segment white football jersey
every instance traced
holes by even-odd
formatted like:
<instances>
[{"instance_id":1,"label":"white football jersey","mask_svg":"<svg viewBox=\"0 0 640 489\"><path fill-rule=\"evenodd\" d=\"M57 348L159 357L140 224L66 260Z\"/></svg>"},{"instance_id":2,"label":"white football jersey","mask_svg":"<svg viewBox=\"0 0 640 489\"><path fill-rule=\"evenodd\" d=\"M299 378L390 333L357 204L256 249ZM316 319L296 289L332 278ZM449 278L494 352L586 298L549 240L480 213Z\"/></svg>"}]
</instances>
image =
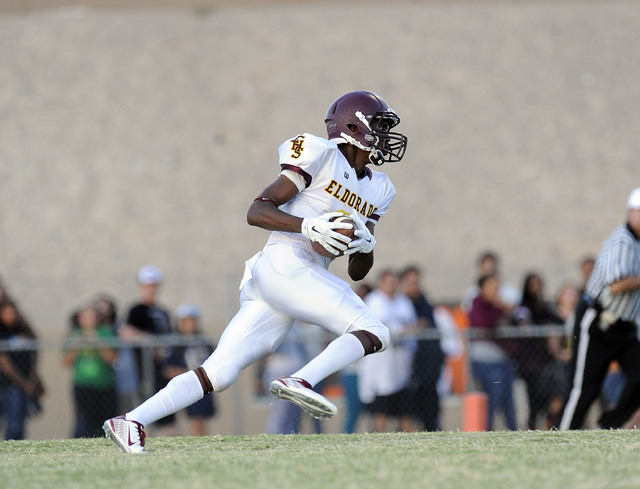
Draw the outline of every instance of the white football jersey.
<instances>
[{"instance_id":1,"label":"white football jersey","mask_svg":"<svg viewBox=\"0 0 640 489\"><path fill-rule=\"evenodd\" d=\"M397 191L386 174L366 167L366 175L360 180L338 147L339 140L330 140L305 133L283 143L279 148L279 160L283 174L292 180L301 190L294 198L280 207L284 211L298 217L316 217L328 212L343 211L349 214L357 211L365 221L377 222L387 211ZM310 241L300 233L289 233L273 231L266 246L278 243L296 244L312 251ZM326 266L331 261L327 259ZM321 256L313 252L317 257Z\"/></svg>"}]
</instances>

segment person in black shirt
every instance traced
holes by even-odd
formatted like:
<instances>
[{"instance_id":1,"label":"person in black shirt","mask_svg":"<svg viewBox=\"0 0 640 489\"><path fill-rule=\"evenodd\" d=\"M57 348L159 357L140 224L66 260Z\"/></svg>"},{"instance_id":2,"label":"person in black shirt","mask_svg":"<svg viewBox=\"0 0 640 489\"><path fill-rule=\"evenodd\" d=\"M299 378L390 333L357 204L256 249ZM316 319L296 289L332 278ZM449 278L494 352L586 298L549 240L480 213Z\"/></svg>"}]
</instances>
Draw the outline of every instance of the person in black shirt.
<instances>
[{"instance_id":1,"label":"person in black shirt","mask_svg":"<svg viewBox=\"0 0 640 489\"><path fill-rule=\"evenodd\" d=\"M422 339L417 342L417 349L414 357L412 378L409 386L412 396L412 413L425 431L435 431L439 429L440 402L437 386L444 362L445 356L437 339ZM420 280L420 270L414 266L410 266L403 271L401 276L404 293L409 297L415 308L420 328L427 329L436 327L433 308L421 289Z\"/></svg>"},{"instance_id":2,"label":"person in black shirt","mask_svg":"<svg viewBox=\"0 0 640 489\"><path fill-rule=\"evenodd\" d=\"M37 351L17 350L7 352L0 352L0 415L6 423L6 428L4 438L8 440L20 440L24 438L26 418L30 415L40 411L39 397L45 392L36 371ZM18 341L22 339L35 339L36 337L29 325L19 313L17 307L12 301L8 300L0 305L0 341Z\"/></svg>"},{"instance_id":3,"label":"person in black shirt","mask_svg":"<svg viewBox=\"0 0 640 489\"><path fill-rule=\"evenodd\" d=\"M552 398L555 387L546 372L553 359L549 346L548 337L527 337L518 339L515 357L518 364L518 373L526 384L529 411L527 426L529 430L537 430L537 419L539 414L547 411ZM541 276L537 273L532 272L525 275L520 306L515 309L513 316L515 324L523 326L537 326L560 325L564 322L556 314L551 304L544 299L544 283Z\"/></svg>"},{"instance_id":4,"label":"person in black shirt","mask_svg":"<svg viewBox=\"0 0 640 489\"><path fill-rule=\"evenodd\" d=\"M125 323L120 329L120 336L124 338L140 339L151 335L168 334L172 332L170 316L166 309L157 304L156 300L163 277L162 269L153 265L145 265L139 271L137 277L141 298L140 302L130 307ZM163 373L166 357L166 351L162 348L155 348L153 352L153 384L151 388L156 391L164 388L169 380ZM144 380L144 361L142 348L135 348L136 365L141 379ZM160 426L174 425L175 415L169 415L158 422ZM146 397L146 392L140 392L141 398ZM142 390L145 386L142 381Z\"/></svg>"}]
</instances>

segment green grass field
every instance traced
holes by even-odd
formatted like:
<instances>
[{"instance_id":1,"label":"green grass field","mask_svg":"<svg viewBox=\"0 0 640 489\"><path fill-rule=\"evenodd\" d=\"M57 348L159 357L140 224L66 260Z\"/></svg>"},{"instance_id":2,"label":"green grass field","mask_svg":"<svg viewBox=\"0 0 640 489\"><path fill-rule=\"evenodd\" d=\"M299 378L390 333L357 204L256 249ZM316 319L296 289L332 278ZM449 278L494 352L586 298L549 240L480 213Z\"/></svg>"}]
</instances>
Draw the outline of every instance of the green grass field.
<instances>
[{"instance_id":1,"label":"green grass field","mask_svg":"<svg viewBox=\"0 0 640 489\"><path fill-rule=\"evenodd\" d=\"M103 487L123 489L170 488L281 488L332 489L361 488L408 489L413 488L480 489L561 488L640 489L640 431L601 431L595 430L570 432L414 433L339 435L264 435L237 437L171 438L150 438L147 443L147 455L125 455L106 439L0 442L0 487L4 489L46 488L50 489Z\"/></svg>"}]
</instances>

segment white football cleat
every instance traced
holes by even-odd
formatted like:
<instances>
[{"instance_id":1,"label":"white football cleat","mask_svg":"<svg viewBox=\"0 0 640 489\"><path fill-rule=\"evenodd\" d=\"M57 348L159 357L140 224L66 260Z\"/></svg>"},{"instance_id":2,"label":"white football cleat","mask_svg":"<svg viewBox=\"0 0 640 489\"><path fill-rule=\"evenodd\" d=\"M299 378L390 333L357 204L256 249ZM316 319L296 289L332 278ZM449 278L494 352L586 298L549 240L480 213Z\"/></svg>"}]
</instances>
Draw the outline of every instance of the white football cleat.
<instances>
[{"instance_id":1,"label":"white football cleat","mask_svg":"<svg viewBox=\"0 0 640 489\"><path fill-rule=\"evenodd\" d=\"M146 436L143 425L135 421L130 420L126 420L124 414L115 418L112 418L104 422L103 427L106 437L111 439L114 443L118 445L123 452L128 453L146 453L144 448Z\"/></svg>"},{"instance_id":2,"label":"white football cleat","mask_svg":"<svg viewBox=\"0 0 640 489\"><path fill-rule=\"evenodd\" d=\"M283 399L291 402L297 405L303 409L311 416L317 419L334 417L337 413L337 407L322 395L314 391L309 383L303 379L292 377L286 377L272 381L270 385L270 391L276 399Z\"/></svg>"}]
</instances>

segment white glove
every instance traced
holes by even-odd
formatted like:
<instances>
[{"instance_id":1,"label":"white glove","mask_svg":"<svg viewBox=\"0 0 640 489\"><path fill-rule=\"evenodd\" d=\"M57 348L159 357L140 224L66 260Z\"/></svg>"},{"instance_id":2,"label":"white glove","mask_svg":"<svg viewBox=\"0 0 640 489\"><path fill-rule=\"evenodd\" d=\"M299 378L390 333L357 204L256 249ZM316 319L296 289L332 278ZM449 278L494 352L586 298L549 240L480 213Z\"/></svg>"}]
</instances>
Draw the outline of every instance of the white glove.
<instances>
[{"instance_id":1,"label":"white glove","mask_svg":"<svg viewBox=\"0 0 640 489\"><path fill-rule=\"evenodd\" d=\"M348 239L346 236L335 231L335 229L352 229L352 224L344 222L332 222L330 219L346 215L341 212L330 212L314 218L304 218L302 223L301 230L303 235L312 241L316 241L331 253L338 256L341 251L345 252L348 245L343 242Z\"/></svg>"},{"instance_id":2,"label":"white glove","mask_svg":"<svg viewBox=\"0 0 640 489\"><path fill-rule=\"evenodd\" d=\"M349 216L356 225L356 229L354 232L355 236L360 239L355 239L350 242L348 246L348 250L344 254L349 255L359 252L362 253L370 253L373 249L376 243L376 241L373 235L366 226L365 222L360 217L356 211Z\"/></svg>"}]
</instances>

